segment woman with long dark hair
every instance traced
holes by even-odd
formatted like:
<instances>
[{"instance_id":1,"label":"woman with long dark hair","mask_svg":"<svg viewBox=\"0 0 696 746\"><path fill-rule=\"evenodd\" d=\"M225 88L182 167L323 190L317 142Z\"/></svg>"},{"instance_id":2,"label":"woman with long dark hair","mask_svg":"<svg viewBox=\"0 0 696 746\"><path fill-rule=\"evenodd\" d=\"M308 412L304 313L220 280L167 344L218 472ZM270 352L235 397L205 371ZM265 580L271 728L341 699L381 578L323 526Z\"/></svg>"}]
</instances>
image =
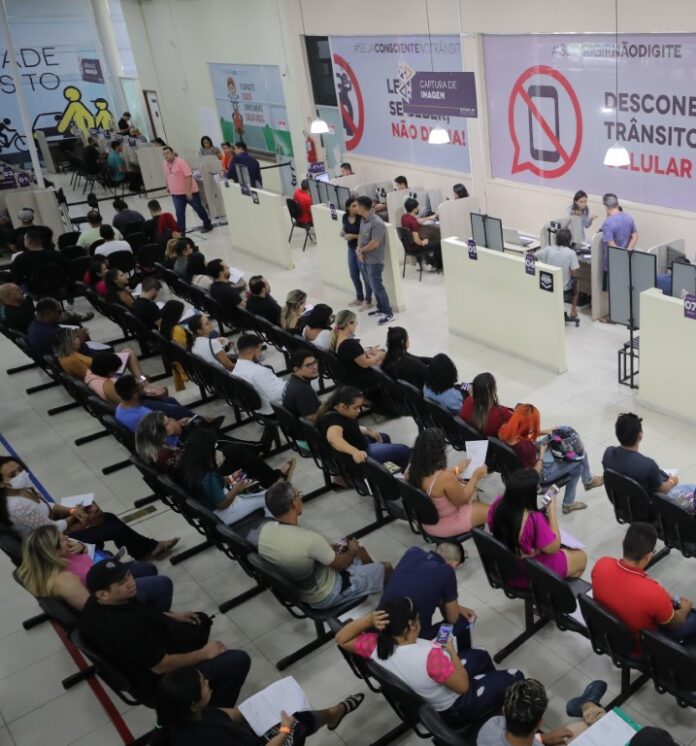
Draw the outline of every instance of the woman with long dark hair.
<instances>
[{"instance_id":1,"label":"woman with long dark hair","mask_svg":"<svg viewBox=\"0 0 696 746\"><path fill-rule=\"evenodd\" d=\"M345 204L345 211L342 217L342 229L339 235L347 241L347 257L349 273L356 293L355 298L347 305L352 306L359 306L361 311L372 306L372 290L364 275L362 264L357 257L356 252L358 238L362 219L358 211L357 197L350 195ZM363 291L363 282L366 287Z\"/></svg>"},{"instance_id":2,"label":"woman with long dark hair","mask_svg":"<svg viewBox=\"0 0 696 746\"><path fill-rule=\"evenodd\" d=\"M460 411L461 418L475 427L486 437L497 436L500 429L511 417L513 410L499 404L495 377L489 371L477 375L473 380L469 392L469 396L465 399Z\"/></svg>"},{"instance_id":3,"label":"woman with long dark hair","mask_svg":"<svg viewBox=\"0 0 696 746\"><path fill-rule=\"evenodd\" d=\"M489 654L485 650L473 648L457 652L452 636L443 647L433 641L419 638L421 627L417 608L409 597L396 597L386 603L378 610L345 625L335 636L339 646L353 654L373 661L400 679L430 705L452 727L461 727L479 718L482 712L499 709L502 705L507 687L524 677L520 671L496 671Z\"/></svg>"},{"instance_id":4,"label":"woman with long dark hair","mask_svg":"<svg viewBox=\"0 0 696 746\"><path fill-rule=\"evenodd\" d=\"M107 288L105 278L108 271L108 261L106 257L102 256L92 256L90 260L88 268L83 277L83 282L86 285L101 297L106 297L107 293Z\"/></svg>"},{"instance_id":5,"label":"woman with long dark hair","mask_svg":"<svg viewBox=\"0 0 696 746\"><path fill-rule=\"evenodd\" d=\"M503 496L496 499L489 508L488 524L493 536L506 545L508 549L520 559L520 586L527 587L522 559L531 557L547 567L561 577L581 577L586 565L587 555L581 550L561 547L561 536L558 522L555 495L544 510L538 509L538 495L539 475L535 469L521 469L509 476Z\"/></svg>"},{"instance_id":6,"label":"woman with long dark hair","mask_svg":"<svg viewBox=\"0 0 696 746\"><path fill-rule=\"evenodd\" d=\"M293 746L301 746L309 736L325 725L331 730L335 730L346 715L357 709L364 699L364 694L360 693L352 695L333 706L322 710L297 712L291 715L281 709L283 703L278 703L280 723L262 736L257 736L248 724L238 708L222 708L211 705L212 691L205 677L195 667L185 667L165 674L158 683L155 705L158 724L150 741L151 746L194 746L200 744L214 746L283 746L291 733Z\"/></svg>"},{"instance_id":7,"label":"woman with long dark hair","mask_svg":"<svg viewBox=\"0 0 696 746\"><path fill-rule=\"evenodd\" d=\"M324 350L329 350L331 335L331 325L334 320L333 310L328 304L318 303L306 316L306 323L302 332L303 338L311 342L317 347Z\"/></svg>"},{"instance_id":8,"label":"woman with long dark hair","mask_svg":"<svg viewBox=\"0 0 696 746\"><path fill-rule=\"evenodd\" d=\"M439 517L438 523L427 528L430 534L445 538L452 537L469 532L472 528L485 524L488 513L488 505L478 502L476 495L477 483L489 473L486 466L479 466L465 485L460 479L470 460L466 459L452 469L447 466L447 444L441 430L434 428L427 428L419 433L413 448L407 474L407 478L410 483L427 494L437 509Z\"/></svg>"},{"instance_id":9,"label":"woman with long dark hair","mask_svg":"<svg viewBox=\"0 0 696 746\"><path fill-rule=\"evenodd\" d=\"M130 291L128 287L128 276L118 268L113 268L108 270L105 277L106 293L106 301L109 303L118 303L128 308L132 306L135 301L135 298Z\"/></svg>"},{"instance_id":10,"label":"woman with long dark hair","mask_svg":"<svg viewBox=\"0 0 696 746\"><path fill-rule=\"evenodd\" d=\"M381 365L382 370L396 380L404 380L422 390L425 383L428 365L431 361L431 358L415 356L409 352L409 337L405 328L397 326L388 328L387 337L387 350Z\"/></svg>"},{"instance_id":11,"label":"woman with long dark hair","mask_svg":"<svg viewBox=\"0 0 696 746\"><path fill-rule=\"evenodd\" d=\"M568 209L569 216L580 216L582 219L582 239L584 242L586 238L585 233L586 229L590 228L593 222L597 218L597 214L590 214L588 204L588 196L586 192L582 190L578 190L574 195L572 204Z\"/></svg>"},{"instance_id":12,"label":"woman with long dark hair","mask_svg":"<svg viewBox=\"0 0 696 746\"><path fill-rule=\"evenodd\" d=\"M427 399L443 406L453 414L459 414L465 397L458 382L458 372L456 366L449 356L443 353L439 353L433 357L428 366L423 389L423 395Z\"/></svg>"}]
</instances>

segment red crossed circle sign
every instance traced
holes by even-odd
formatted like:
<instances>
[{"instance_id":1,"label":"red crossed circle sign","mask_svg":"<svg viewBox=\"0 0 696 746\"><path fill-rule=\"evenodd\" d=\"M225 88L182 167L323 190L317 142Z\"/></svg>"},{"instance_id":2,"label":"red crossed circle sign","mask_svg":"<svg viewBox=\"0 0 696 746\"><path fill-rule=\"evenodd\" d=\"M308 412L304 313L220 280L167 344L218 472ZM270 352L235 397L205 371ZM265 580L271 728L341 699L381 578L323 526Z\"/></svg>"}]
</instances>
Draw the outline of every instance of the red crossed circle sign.
<instances>
[{"instance_id":1,"label":"red crossed circle sign","mask_svg":"<svg viewBox=\"0 0 696 746\"><path fill-rule=\"evenodd\" d=\"M508 125L514 150L511 174L527 170L542 178L548 179L557 178L566 173L574 164L578 157L582 142L583 126L580 103L574 90L567 78L554 68L544 65L529 67L519 76L512 89L508 111ZM551 84L557 83L559 88L567 94L575 119L575 138L572 144L562 142L563 138L556 133L523 86L531 77L540 76L536 79L544 82L544 75L552 79ZM520 158L520 144L515 121L515 108L520 97L530 114L537 122L557 153L560 164L554 167L543 168L526 158Z\"/></svg>"},{"instance_id":2,"label":"red crossed circle sign","mask_svg":"<svg viewBox=\"0 0 696 746\"><path fill-rule=\"evenodd\" d=\"M352 136L345 143L347 150L352 150L356 148L360 141L364 132L365 120L365 112L362 94L357 78L351 66L341 55L334 53L333 57L335 65L343 70L352 84L352 90L355 95L357 106L357 116L353 113L349 112L339 97L339 109L346 132L352 132Z\"/></svg>"}]
</instances>

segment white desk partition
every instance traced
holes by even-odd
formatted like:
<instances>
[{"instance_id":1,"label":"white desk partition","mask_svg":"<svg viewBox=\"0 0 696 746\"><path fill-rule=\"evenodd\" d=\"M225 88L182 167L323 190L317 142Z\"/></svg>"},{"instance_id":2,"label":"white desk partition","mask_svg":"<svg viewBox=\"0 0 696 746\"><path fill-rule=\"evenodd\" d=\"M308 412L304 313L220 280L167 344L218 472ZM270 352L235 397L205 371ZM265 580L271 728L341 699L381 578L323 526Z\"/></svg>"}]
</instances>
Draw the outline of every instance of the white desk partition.
<instances>
[{"instance_id":1,"label":"white desk partition","mask_svg":"<svg viewBox=\"0 0 696 746\"><path fill-rule=\"evenodd\" d=\"M652 253L656 255L657 273L662 274L666 273L671 267L672 262L675 258L685 256L685 240L682 238L678 238L654 246L647 249L647 253Z\"/></svg>"},{"instance_id":2,"label":"white desk partition","mask_svg":"<svg viewBox=\"0 0 696 746\"><path fill-rule=\"evenodd\" d=\"M653 288L640 293L640 359L639 388L637 399L640 404L664 414L673 416L696 425L696 398L693 393L693 386L696 379L696 320L684 318L684 303L682 299L664 295L657 289Z\"/></svg>"},{"instance_id":3,"label":"white desk partition","mask_svg":"<svg viewBox=\"0 0 696 746\"><path fill-rule=\"evenodd\" d=\"M342 176L336 177L331 179L331 183L338 186L343 186L349 188L352 192L359 184L363 183L361 177L357 174L350 174L352 175Z\"/></svg>"},{"instance_id":4,"label":"white desk partition","mask_svg":"<svg viewBox=\"0 0 696 746\"><path fill-rule=\"evenodd\" d=\"M602 290L603 282L603 247L602 242L603 234L599 232L592 237L591 244L591 318L594 321L608 315L609 311L608 298L608 293Z\"/></svg>"},{"instance_id":5,"label":"white desk partition","mask_svg":"<svg viewBox=\"0 0 696 746\"><path fill-rule=\"evenodd\" d=\"M409 196L408 191L403 190L387 192L386 199L388 217L390 222L396 226L401 226L401 217L404 213L404 202Z\"/></svg>"},{"instance_id":6,"label":"white desk partition","mask_svg":"<svg viewBox=\"0 0 696 746\"><path fill-rule=\"evenodd\" d=\"M199 167L203 184L203 188L206 198L206 205L211 218L218 219L225 216L225 208L220 191L219 184L215 177L221 173L221 161L215 155L201 157Z\"/></svg>"},{"instance_id":7,"label":"white desk partition","mask_svg":"<svg viewBox=\"0 0 696 746\"><path fill-rule=\"evenodd\" d=\"M367 183L363 183L355 185L355 192L360 196L367 196L374 200L376 197L376 186L374 182Z\"/></svg>"},{"instance_id":8,"label":"white desk partition","mask_svg":"<svg viewBox=\"0 0 696 746\"><path fill-rule=\"evenodd\" d=\"M166 188L166 180L164 174L164 161L162 147L156 144L146 144L148 143L135 146L135 153L143 180L144 186L146 190L158 190Z\"/></svg>"},{"instance_id":9,"label":"white desk partition","mask_svg":"<svg viewBox=\"0 0 696 746\"><path fill-rule=\"evenodd\" d=\"M260 189L254 190L258 197L258 204L254 204L253 197L242 194L240 186L229 180L227 188L223 182L219 184L228 220L228 228L232 247L261 258L287 269L294 268L288 236L290 225L285 198L282 194L276 194Z\"/></svg>"},{"instance_id":10,"label":"white desk partition","mask_svg":"<svg viewBox=\"0 0 696 746\"><path fill-rule=\"evenodd\" d=\"M478 247L478 260L470 260L466 242L447 237L442 243L448 322L450 331L491 347L528 360L541 367L562 373L567 370L566 357L562 270L537 261L534 276L525 273L525 260L519 256ZM553 290L549 292L540 288L540 270L551 273L553 280Z\"/></svg>"},{"instance_id":11,"label":"white desk partition","mask_svg":"<svg viewBox=\"0 0 696 746\"><path fill-rule=\"evenodd\" d=\"M455 237L465 241L471 234L471 223L470 216L471 212L479 212L479 203L475 197L466 197L468 198L453 199L447 200L436 207L439 215L441 237Z\"/></svg>"},{"instance_id":12,"label":"white desk partition","mask_svg":"<svg viewBox=\"0 0 696 746\"><path fill-rule=\"evenodd\" d=\"M338 210L336 222L331 217L331 212L327 205L312 205L312 213L319 254L319 261L321 277L324 284L341 290L354 297L355 292L349 274L347 260L347 241L339 235L342 228L343 211ZM385 263L383 282L394 310L404 311L405 306L400 265L403 250L393 225L385 222L387 233L387 241L385 253Z\"/></svg>"},{"instance_id":13,"label":"white desk partition","mask_svg":"<svg viewBox=\"0 0 696 746\"><path fill-rule=\"evenodd\" d=\"M57 199L56 192L52 189L22 188L4 191L4 198L5 206L9 213L14 227L18 227L19 223L17 215L22 208L28 207L34 210L35 216L35 224L49 227L53 232L55 243L59 236L67 230Z\"/></svg>"}]
</instances>

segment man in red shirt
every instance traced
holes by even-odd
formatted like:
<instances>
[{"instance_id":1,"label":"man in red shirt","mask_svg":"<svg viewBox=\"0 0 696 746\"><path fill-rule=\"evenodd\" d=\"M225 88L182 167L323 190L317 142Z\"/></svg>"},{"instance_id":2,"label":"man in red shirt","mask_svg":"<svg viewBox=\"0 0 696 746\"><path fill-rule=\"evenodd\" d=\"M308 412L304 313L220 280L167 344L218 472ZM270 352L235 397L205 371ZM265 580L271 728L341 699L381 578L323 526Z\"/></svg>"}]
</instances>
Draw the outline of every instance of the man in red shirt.
<instances>
[{"instance_id":1,"label":"man in red shirt","mask_svg":"<svg viewBox=\"0 0 696 746\"><path fill-rule=\"evenodd\" d=\"M186 231L186 207L189 203L203 222L202 233L213 231L213 226L206 210L201 201L197 181L193 178L192 171L187 162L176 154L171 147L167 146L163 148L164 161L163 169L168 191L173 199L179 230L183 236Z\"/></svg>"},{"instance_id":2,"label":"man in red shirt","mask_svg":"<svg viewBox=\"0 0 696 746\"><path fill-rule=\"evenodd\" d=\"M293 195L293 199L298 205L300 209L299 217L296 222L301 225L311 225L313 224L311 212L312 200L309 190L309 180L304 179L295 191Z\"/></svg>"},{"instance_id":3,"label":"man in red shirt","mask_svg":"<svg viewBox=\"0 0 696 746\"><path fill-rule=\"evenodd\" d=\"M607 557L599 558L592 571L592 591L594 600L603 606L631 629L636 637L636 652L640 653L638 642L638 632L642 629L653 631L657 630L677 643L686 644L696 642L696 614L692 610L693 604L688 598L676 596L672 599L669 594L658 582L647 575L645 569L653 557L658 534L651 523L635 522L629 526L623 541L623 560Z\"/></svg>"},{"instance_id":4,"label":"man in red shirt","mask_svg":"<svg viewBox=\"0 0 696 746\"><path fill-rule=\"evenodd\" d=\"M425 219L418 217L419 204L417 200L413 198L407 198L404 203L404 207L405 211L401 218L401 226L411 232L411 242L418 249L427 248L431 250L430 258L430 262L427 266L429 271L438 271L442 269L442 265L441 246L439 241L431 241L420 237L420 228Z\"/></svg>"},{"instance_id":5,"label":"man in red shirt","mask_svg":"<svg viewBox=\"0 0 696 746\"><path fill-rule=\"evenodd\" d=\"M145 223L144 232L150 242L156 242L169 240L171 238L180 238L181 236L176 220L170 212L163 212L160 203L154 199L148 202L147 206L152 218Z\"/></svg>"}]
</instances>

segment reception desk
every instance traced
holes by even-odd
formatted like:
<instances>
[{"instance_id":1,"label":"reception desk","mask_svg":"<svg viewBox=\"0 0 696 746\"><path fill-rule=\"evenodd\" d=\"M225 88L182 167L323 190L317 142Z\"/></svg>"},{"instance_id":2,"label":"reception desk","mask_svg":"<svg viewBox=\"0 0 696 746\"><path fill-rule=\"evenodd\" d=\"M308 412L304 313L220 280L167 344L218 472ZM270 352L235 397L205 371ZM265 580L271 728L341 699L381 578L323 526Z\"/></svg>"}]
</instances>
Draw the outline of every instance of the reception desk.
<instances>
[{"instance_id":1,"label":"reception desk","mask_svg":"<svg viewBox=\"0 0 696 746\"><path fill-rule=\"evenodd\" d=\"M323 204L312 206L312 213L319 254L319 264L322 282L327 285L346 292L352 298L356 295L349 275L347 260L347 242L341 235L343 211L336 210L337 220L332 220L330 208ZM400 311L406 309L402 285L400 261L403 251L394 226L389 223L384 223L387 230L383 282L393 308Z\"/></svg>"},{"instance_id":2,"label":"reception desk","mask_svg":"<svg viewBox=\"0 0 696 746\"><path fill-rule=\"evenodd\" d=\"M217 176L217 180L223 200L228 221L228 229L232 246L239 250L261 258L286 269L294 268L288 237L290 223L284 196L259 189L253 190L258 197L258 204L249 196L242 194L240 186L229 180L227 187Z\"/></svg>"},{"instance_id":3,"label":"reception desk","mask_svg":"<svg viewBox=\"0 0 696 746\"><path fill-rule=\"evenodd\" d=\"M566 357L562 270L537 261L534 275L526 274L524 259L519 256L478 247L478 260L470 260L466 242L447 237L442 243L448 324L451 332L530 361L541 367L560 373L567 371ZM553 289L549 291L540 288L540 271L548 272L553 280Z\"/></svg>"},{"instance_id":4,"label":"reception desk","mask_svg":"<svg viewBox=\"0 0 696 746\"><path fill-rule=\"evenodd\" d=\"M639 388L637 400L640 404L656 411L696 425L696 398L694 394L694 382L696 378L696 320L684 317L684 303L682 299L664 295L657 289L650 289L640 293L640 331Z\"/></svg>"}]
</instances>

